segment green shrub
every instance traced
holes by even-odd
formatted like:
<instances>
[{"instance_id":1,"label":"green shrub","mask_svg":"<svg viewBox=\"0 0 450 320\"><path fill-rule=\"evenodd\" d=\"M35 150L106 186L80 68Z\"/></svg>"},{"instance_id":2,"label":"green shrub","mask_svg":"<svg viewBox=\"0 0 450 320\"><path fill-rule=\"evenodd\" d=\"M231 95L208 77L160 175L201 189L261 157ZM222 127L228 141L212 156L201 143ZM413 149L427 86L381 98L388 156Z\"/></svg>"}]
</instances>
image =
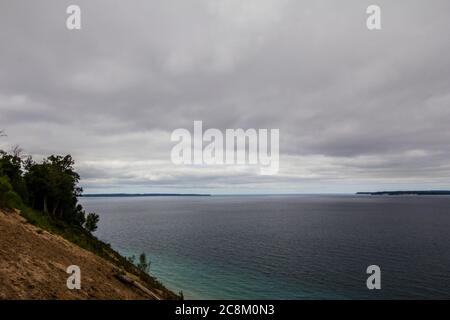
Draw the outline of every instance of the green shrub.
<instances>
[{"instance_id":1,"label":"green shrub","mask_svg":"<svg viewBox=\"0 0 450 320\"><path fill-rule=\"evenodd\" d=\"M10 191L12 187L11 186L7 178L5 177L0 177L0 207L5 207L6 205L6 193Z\"/></svg>"},{"instance_id":2,"label":"green shrub","mask_svg":"<svg viewBox=\"0 0 450 320\"><path fill-rule=\"evenodd\" d=\"M97 225L99 221L99 215L95 213L89 213L86 218L86 220L84 226L86 230L92 233L93 232L96 230L97 230Z\"/></svg>"},{"instance_id":3,"label":"green shrub","mask_svg":"<svg viewBox=\"0 0 450 320\"><path fill-rule=\"evenodd\" d=\"M11 209L15 208L19 209L23 206L21 198L14 192L10 183L7 177L6 176L2 176L1 178L0 176L0 208L4 208Z\"/></svg>"},{"instance_id":4,"label":"green shrub","mask_svg":"<svg viewBox=\"0 0 450 320\"><path fill-rule=\"evenodd\" d=\"M138 269L146 273L149 273L150 267L151 262L148 260L145 254L146 253L142 253L139 257L139 261L136 266L137 266Z\"/></svg>"},{"instance_id":5,"label":"green shrub","mask_svg":"<svg viewBox=\"0 0 450 320\"><path fill-rule=\"evenodd\" d=\"M14 191L10 190L5 195L7 207L12 209L13 208L17 209L21 209L23 205L22 200Z\"/></svg>"}]
</instances>

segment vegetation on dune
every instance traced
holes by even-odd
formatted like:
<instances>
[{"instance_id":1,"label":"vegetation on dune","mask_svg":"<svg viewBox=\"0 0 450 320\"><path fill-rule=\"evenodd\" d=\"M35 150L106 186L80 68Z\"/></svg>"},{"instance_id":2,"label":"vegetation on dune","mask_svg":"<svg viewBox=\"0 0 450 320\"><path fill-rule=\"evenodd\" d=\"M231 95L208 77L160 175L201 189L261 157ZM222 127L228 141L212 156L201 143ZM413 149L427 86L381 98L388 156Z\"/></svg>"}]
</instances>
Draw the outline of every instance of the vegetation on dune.
<instances>
[{"instance_id":1,"label":"vegetation on dune","mask_svg":"<svg viewBox=\"0 0 450 320\"><path fill-rule=\"evenodd\" d=\"M21 200L19 196L14 192L12 187L7 177L3 176L0 176L0 208L4 208L11 209L21 206Z\"/></svg>"},{"instance_id":2,"label":"vegetation on dune","mask_svg":"<svg viewBox=\"0 0 450 320\"><path fill-rule=\"evenodd\" d=\"M140 277L140 279L150 287L158 290L164 299L179 299L180 297L169 291L158 281L148 274L150 263L144 254L141 255L137 264L122 256L107 244L99 240L92 234L97 228L99 217L96 213L86 213L77 198L82 194L82 188L78 185L80 177L74 169L74 161L70 155L62 156L49 156L40 163L36 162L30 157L23 157L21 149L15 146L10 153L0 150L0 208L7 209L18 209L28 222L50 232L61 236L75 244L104 258L124 270Z\"/></svg>"},{"instance_id":3,"label":"vegetation on dune","mask_svg":"<svg viewBox=\"0 0 450 320\"><path fill-rule=\"evenodd\" d=\"M24 205L33 210L40 211L43 215L47 215L57 222L63 223L70 226L84 228L90 232L95 230L99 218L94 214L90 214L88 224L85 213L82 206L78 202L77 198L81 193L83 189L77 185L80 178L74 169L74 161L70 155L62 156L51 156L45 159L40 163L35 162L31 157L23 158L20 153L20 149L15 148L13 153L8 153L4 151L0 151L0 176L2 179L2 185L1 189L4 206L9 207L15 207L22 210Z\"/></svg>"}]
</instances>

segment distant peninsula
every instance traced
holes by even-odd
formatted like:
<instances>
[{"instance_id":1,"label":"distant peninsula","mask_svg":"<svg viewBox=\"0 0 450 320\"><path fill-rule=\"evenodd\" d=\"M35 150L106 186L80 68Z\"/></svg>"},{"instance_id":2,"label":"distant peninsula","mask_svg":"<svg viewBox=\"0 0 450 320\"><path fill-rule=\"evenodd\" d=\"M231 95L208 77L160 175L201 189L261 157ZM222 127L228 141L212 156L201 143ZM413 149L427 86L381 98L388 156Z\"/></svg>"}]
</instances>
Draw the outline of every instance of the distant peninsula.
<instances>
[{"instance_id":1,"label":"distant peninsula","mask_svg":"<svg viewBox=\"0 0 450 320\"><path fill-rule=\"evenodd\" d=\"M103 194L84 194L80 196L83 197L162 197L166 196L187 197L185 196L194 197L198 197L211 196L211 194L188 194L168 193L107 193Z\"/></svg>"},{"instance_id":2,"label":"distant peninsula","mask_svg":"<svg viewBox=\"0 0 450 320\"><path fill-rule=\"evenodd\" d=\"M450 195L450 191L448 190L432 190L430 191L390 191L370 192L358 192L355 194L360 195L376 195L374 196L381 195L388 195L392 196L401 195Z\"/></svg>"}]
</instances>

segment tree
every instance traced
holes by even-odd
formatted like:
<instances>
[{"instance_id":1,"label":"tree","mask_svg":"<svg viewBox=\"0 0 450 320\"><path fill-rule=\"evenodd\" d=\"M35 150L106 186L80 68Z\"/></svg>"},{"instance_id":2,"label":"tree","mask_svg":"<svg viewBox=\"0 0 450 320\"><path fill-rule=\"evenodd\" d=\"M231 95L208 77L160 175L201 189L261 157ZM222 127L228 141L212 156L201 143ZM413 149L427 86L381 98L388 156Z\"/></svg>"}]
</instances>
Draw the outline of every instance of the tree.
<instances>
[{"instance_id":1,"label":"tree","mask_svg":"<svg viewBox=\"0 0 450 320\"><path fill-rule=\"evenodd\" d=\"M41 163L37 163L30 157L26 158L22 156L22 149L18 146L14 146L9 154L0 150L0 177L4 177L11 186L13 193L18 195L27 205L34 209L50 215L55 219L71 225L83 227L90 232L94 232L97 228L99 220L99 216L94 213L90 213L87 218L84 209L78 202L78 198L82 192L82 188L78 186L80 178L79 174L75 171L73 158L69 155L64 156L54 155L48 157Z\"/></svg>"},{"instance_id":2,"label":"tree","mask_svg":"<svg viewBox=\"0 0 450 320\"><path fill-rule=\"evenodd\" d=\"M82 189L78 184L80 177L74 170L74 161L70 155L64 156L51 156L44 160L40 165L30 159L25 160L26 166L25 180L30 194L30 203L32 207L50 214L56 218L72 224L77 224L81 226L85 223L84 212L81 205L78 204L77 197L81 195Z\"/></svg>"},{"instance_id":3,"label":"tree","mask_svg":"<svg viewBox=\"0 0 450 320\"><path fill-rule=\"evenodd\" d=\"M84 225L85 229L92 233L93 232L96 230L97 230L97 225L99 221L99 215L95 213L89 213L86 218L86 221Z\"/></svg>"},{"instance_id":4,"label":"tree","mask_svg":"<svg viewBox=\"0 0 450 320\"><path fill-rule=\"evenodd\" d=\"M8 180L8 178L4 176L2 178L0 175L0 208L5 208L9 209L21 207L22 203L22 202L19 196L14 192L12 187Z\"/></svg>"},{"instance_id":5,"label":"tree","mask_svg":"<svg viewBox=\"0 0 450 320\"><path fill-rule=\"evenodd\" d=\"M23 175L23 161L21 157L21 151L20 147L16 146L12 149L13 153L9 154L4 151L0 151L0 176L6 176L15 192L26 202L28 199L28 194L27 189Z\"/></svg>"},{"instance_id":6,"label":"tree","mask_svg":"<svg viewBox=\"0 0 450 320\"><path fill-rule=\"evenodd\" d=\"M15 146L11 147L10 154L15 157L20 158L24 157L23 156L23 149L19 146L21 145L13 145Z\"/></svg>"},{"instance_id":7,"label":"tree","mask_svg":"<svg viewBox=\"0 0 450 320\"><path fill-rule=\"evenodd\" d=\"M147 259L145 253L142 253L139 257L139 261L137 265L137 268L144 272L148 273L149 271L151 262L148 260Z\"/></svg>"},{"instance_id":8,"label":"tree","mask_svg":"<svg viewBox=\"0 0 450 320\"><path fill-rule=\"evenodd\" d=\"M50 177L49 169L48 165L35 163L32 159L28 159L25 168L27 172L25 174L25 180L27 187L29 191L29 202L32 208L43 211L44 213L48 213L48 199L50 196L52 188Z\"/></svg>"}]
</instances>

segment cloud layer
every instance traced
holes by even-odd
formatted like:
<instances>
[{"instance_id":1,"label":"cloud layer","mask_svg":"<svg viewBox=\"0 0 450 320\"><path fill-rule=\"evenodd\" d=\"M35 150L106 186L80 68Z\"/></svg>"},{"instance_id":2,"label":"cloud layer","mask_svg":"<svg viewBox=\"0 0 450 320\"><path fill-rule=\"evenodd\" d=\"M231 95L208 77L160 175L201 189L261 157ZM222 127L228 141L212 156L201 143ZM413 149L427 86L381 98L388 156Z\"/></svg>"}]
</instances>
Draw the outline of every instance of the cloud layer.
<instances>
[{"instance_id":1,"label":"cloud layer","mask_svg":"<svg viewBox=\"0 0 450 320\"><path fill-rule=\"evenodd\" d=\"M65 28L66 10L71 1L34 1L16 0L0 2L0 126L9 136L1 139L0 148L18 143L29 153L38 158L55 153L71 153L76 159L86 192L174 192L255 193L268 192L351 192L361 190L420 188L450 188L450 41L448 37L450 4L447 0L423 1L418 0L378 1L382 9L383 29L372 33L365 28L366 8L372 1L358 0L332 1L257 0L77 1L82 11L82 31L69 31ZM270 177L260 176L259 170L251 167L183 167L172 165L170 158L170 133L177 128L192 128L193 120L201 120L208 128L280 128L280 173Z\"/></svg>"}]
</instances>

